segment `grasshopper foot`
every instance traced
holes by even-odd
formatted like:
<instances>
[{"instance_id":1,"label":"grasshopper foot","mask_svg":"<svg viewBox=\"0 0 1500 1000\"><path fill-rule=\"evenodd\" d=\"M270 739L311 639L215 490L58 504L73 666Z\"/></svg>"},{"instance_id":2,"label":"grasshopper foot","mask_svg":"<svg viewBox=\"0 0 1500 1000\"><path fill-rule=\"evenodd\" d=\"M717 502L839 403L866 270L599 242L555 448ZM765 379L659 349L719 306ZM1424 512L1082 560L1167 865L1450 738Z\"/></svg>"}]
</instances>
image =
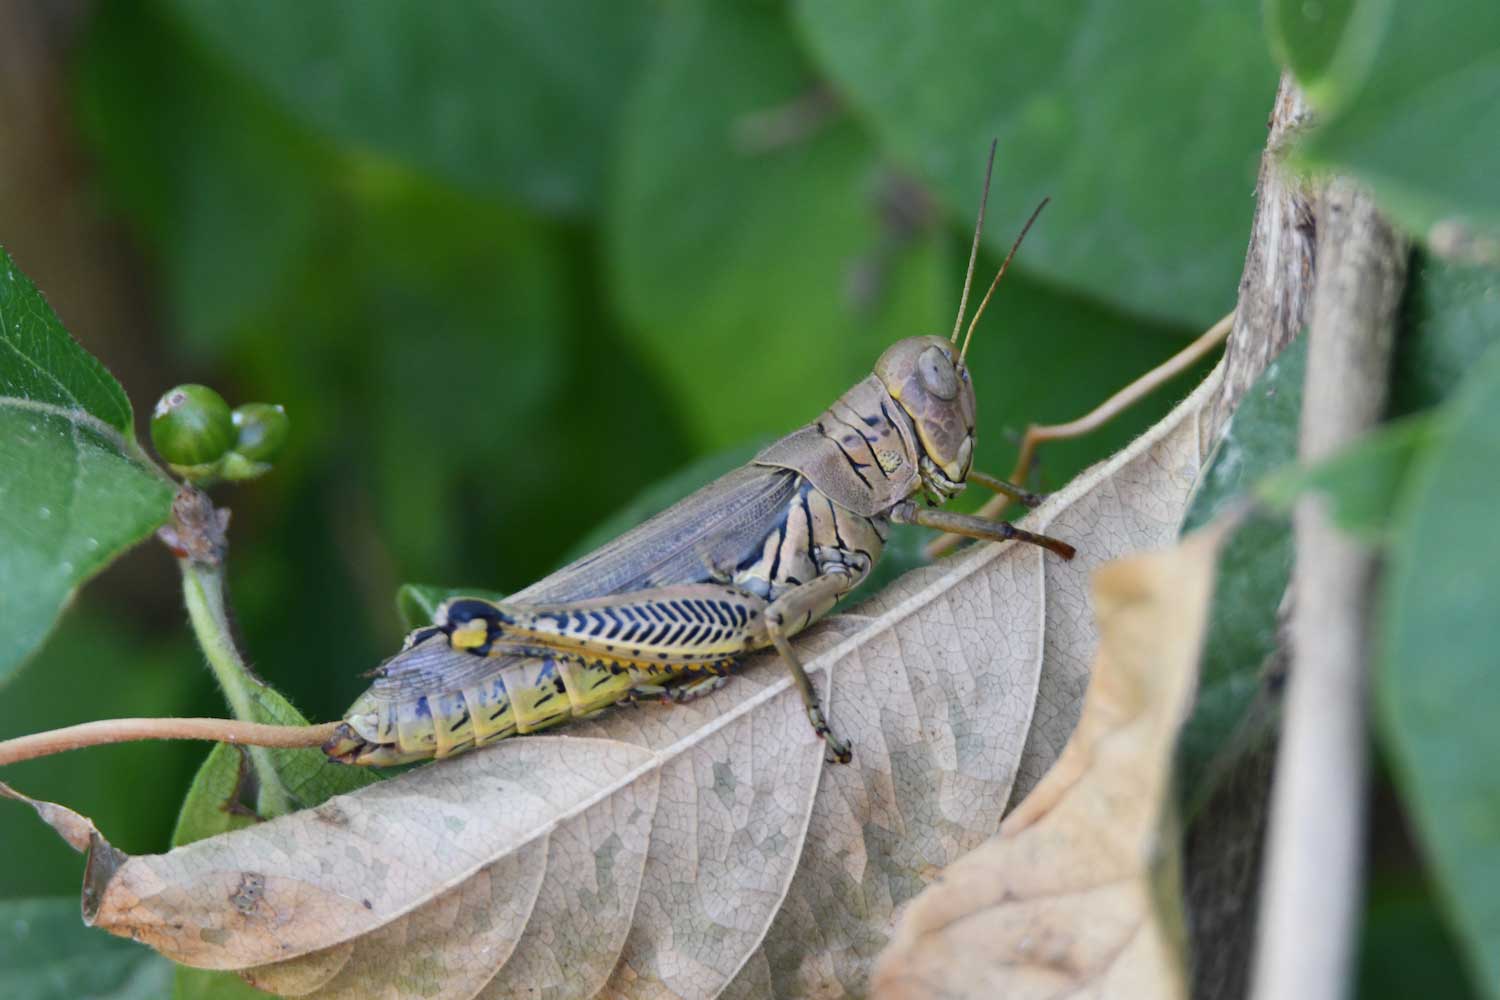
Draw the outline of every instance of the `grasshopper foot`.
<instances>
[{"instance_id":1,"label":"grasshopper foot","mask_svg":"<svg viewBox=\"0 0 1500 1000\"><path fill-rule=\"evenodd\" d=\"M824 739L830 752L826 759L827 763L848 764L852 761L852 745L848 742L838 738L831 733L826 733Z\"/></svg>"},{"instance_id":2,"label":"grasshopper foot","mask_svg":"<svg viewBox=\"0 0 1500 1000\"><path fill-rule=\"evenodd\" d=\"M831 763L848 764L852 759L852 745L834 734L828 724L820 708L815 706L809 709L808 714L809 720L816 735L824 740L829 752L827 762Z\"/></svg>"}]
</instances>

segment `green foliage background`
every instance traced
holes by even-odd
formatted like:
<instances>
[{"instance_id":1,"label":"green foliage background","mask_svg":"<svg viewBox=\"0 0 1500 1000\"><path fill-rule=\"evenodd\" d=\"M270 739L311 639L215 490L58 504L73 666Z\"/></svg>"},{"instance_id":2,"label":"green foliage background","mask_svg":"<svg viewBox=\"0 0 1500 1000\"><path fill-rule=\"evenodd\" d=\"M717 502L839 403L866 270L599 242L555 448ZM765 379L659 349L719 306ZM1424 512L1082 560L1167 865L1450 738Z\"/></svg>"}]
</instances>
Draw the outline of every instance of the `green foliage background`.
<instances>
[{"instance_id":1,"label":"green foliage background","mask_svg":"<svg viewBox=\"0 0 1500 1000\"><path fill-rule=\"evenodd\" d=\"M89 287L76 229L26 228L36 208L25 185L0 186L0 243L40 286L77 340L121 379L139 421L159 393L179 381L210 383L231 400L281 402L292 417L293 442L270 478L215 493L234 513L230 578L244 646L261 674L311 720L339 716L428 592L397 589L411 579L509 592L559 564L598 526L652 507L682 468L707 469L813 417L898 337L949 328L991 137L1000 139L981 271L990 271L1037 200L1054 197L976 335L981 467L1005 472L1025 424L1077 417L1233 307L1279 60L1297 69L1330 122L1304 161L1359 170L1415 233L1454 218L1471 244L1494 232L1496 150L1466 138L1462 157L1420 159L1402 126L1403 96L1423 87L1422 149L1437 146L1468 109L1490 122L1500 31L1483 10L1441 32L1407 24L1376 0L1328 4L1323 20L1304 24L1309 5L1228 3L1095 5L1076 0L981 4L806 2L552 2L240 4L223 0L119 0L92 5L71 24L49 122L69 167L64 212L112 248L113 289ZM224 713L183 620L175 566L162 548L143 545L85 590L26 668L11 672L51 624L47 609L94 568L85 565L0 633L0 738L100 717ZM164 850L203 746L135 744L8 768L5 780L86 812L127 852ZM1432 335L1405 339L1395 410L1435 407L1496 336L1493 271L1436 267L1418 280L1413 324ZM0 903L55 921L57 904L4 902L75 894L80 862L22 809L0 809ZM1422 876L1407 856L1374 888L1369 940L1409 937L1418 963L1466 989ZM1235 620L1210 674L1216 713L1231 718L1253 688L1274 607ZM1192 386L1187 376L1092 438L1048 447L1040 485L1050 489L1149 425ZM1288 455L1296 408L1279 407L1251 452L1258 476ZM1269 524L1266 543L1247 593L1284 579L1286 548ZM1433 55L1454 32L1466 35L1463 72L1441 72ZM0 144L0 177L29 177L23 146ZM1367 953L1366 996L1389 994L1379 947ZM178 979L178 997L221 995L222 978ZM1228 723L1194 718L1207 757ZM18 595L25 566L0 559ZM104 419L128 427L121 399Z\"/></svg>"}]
</instances>

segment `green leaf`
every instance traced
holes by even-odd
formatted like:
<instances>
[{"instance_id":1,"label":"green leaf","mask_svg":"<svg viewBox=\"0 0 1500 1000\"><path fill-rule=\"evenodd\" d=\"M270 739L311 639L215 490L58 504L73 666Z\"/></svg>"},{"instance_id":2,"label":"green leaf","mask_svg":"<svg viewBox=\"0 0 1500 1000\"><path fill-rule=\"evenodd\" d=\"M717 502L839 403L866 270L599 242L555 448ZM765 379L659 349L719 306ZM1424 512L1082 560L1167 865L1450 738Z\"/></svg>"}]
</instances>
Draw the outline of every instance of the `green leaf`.
<instances>
[{"instance_id":1,"label":"green leaf","mask_svg":"<svg viewBox=\"0 0 1500 1000\"><path fill-rule=\"evenodd\" d=\"M1399 221L1431 241L1448 244L1479 238L1481 254L1492 259L1500 255L1500 189L1493 181L1500 171L1500 86L1500 5L1452 0L1422 5L1388 0L1356 0L1336 56L1312 92L1325 119L1300 150L1309 166L1352 171L1373 187L1383 206Z\"/></svg>"},{"instance_id":2,"label":"green leaf","mask_svg":"<svg viewBox=\"0 0 1500 1000\"><path fill-rule=\"evenodd\" d=\"M259 820L253 810L243 802L243 794L252 777L247 749L227 744L217 744L212 748L200 767L181 806L172 839L174 847L255 824Z\"/></svg>"},{"instance_id":3,"label":"green leaf","mask_svg":"<svg viewBox=\"0 0 1500 1000\"><path fill-rule=\"evenodd\" d=\"M1394 511L1414 462L1440 433L1440 422L1436 414L1415 417L1383 426L1323 462L1308 468L1293 466L1280 471L1257 485L1257 497L1287 515L1297 499L1309 491L1327 498L1331 516L1339 529L1369 544L1382 544L1392 538Z\"/></svg>"},{"instance_id":4,"label":"green leaf","mask_svg":"<svg viewBox=\"0 0 1500 1000\"><path fill-rule=\"evenodd\" d=\"M153 469L133 436L131 407L117 381L70 337L44 299L4 250L0 248L0 681L6 678L42 640L75 588L166 521L173 493L173 485Z\"/></svg>"},{"instance_id":5,"label":"green leaf","mask_svg":"<svg viewBox=\"0 0 1500 1000\"><path fill-rule=\"evenodd\" d=\"M258 796L250 816L241 811L242 754L238 748L222 744L213 748L200 768L182 804L172 842L174 847L241 827L279 814L266 795ZM372 769L333 764L317 749L265 749L248 751L265 754L295 808L312 808L334 795L346 793L381 779ZM276 691L266 685L247 680L254 722L305 727L309 722Z\"/></svg>"},{"instance_id":6,"label":"green leaf","mask_svg":"<svg viewBox=\"0 0 1500 1000\"><path fill-rule=\"evenodd\" d=\"M396 596L397 611L407 632L432 624L438 606L450 598L460 596L476 597L497 602L503 600L506 595L498 591L469 587L453 587L436 585L407 583L400 586Z\"/></svg>"},{"instance_id":7,"label":"green leaf","mask_svg":"<svg viewBox=\"0 0 1500 1000\"><path fill-rule=\"evenodd\" d=\"M133 412L124 391L103 366L70 337L43 297L2 247L0 252L0 346L0 399L6 407L52 413L87 422L100 433L107 434L111 429L123 436L133 435Z\"/></svg>"},{"instance_id":8,"label":"green leaf","mask_svg":"<svg viewBox=\"0 0 1500 1000\"><path fill-rule=\"evenodd\" d=\"M949 274L949 246L923 222L923 197L884 166L878 153L849 118L821 119L814 77L773 6L717 2L674 7L665 17L649 69L626 113L619 177L608 212L606 237L619 304L646 354L669 378L700 446L711 451L804 423L870 369L880 352L896 339L949 326L961 277ZM916 221L894 221L901 212L915 215Z\"/></svg>"},{"instance_id":9,"label":"green leaf","mask_svg":"<svg viewBox=\"0 0 1500 1000\"><path fill-rule=\"evenodd\" d=\"M83 925L76 898L0 900L0 996L16 1000L159 1000L166 995L172 975L173 964L145 947Z\"/></svg>"},{"instance_id":10,"label":"green leaf","mask_svg":"<svg viewBox=\"0 0 1500 1000\"><path fill-rule=\"evenodd\" d=\"M1229 310L1242 264L1255 176L1277 77L1265 54L1253 4L1224 4L1043 2L957 6L906 0L881 5L878 18L859 0L804 0L796 6L800 25L822 69L902 164L930 183L958 219L972 219L982 182L985 150L994 136L999 140L986 243L999 253L1012 242L1023 218L1046 194L1055 198L1016 259L1019 269L1135 313L1203 327Z\"/></svg>"},{"instance_id":11,"label":"green leaf","mask_svg":"<svg viewBox=\"0 0 1500 1000\"><path fill-rule=\"evenodd\" d=\"M1408 292L1403 307L1403 330L1397 342L1391 409L1397 415L1414 413L1445 401L1491 345L1500 342L1500 270L1452 264L1419 252L1413 258Z\"/></svg>"},{"instance_id":12,"label":"green leaf","mask_svg":"<svg viewBox=\"0 0 1500 1000\"><path fill-rule=\"evenodd\" d=\"M396 0L370 0L357 4L260 5L214 0L177 0L173 5L185 22L230 63L307 124L344 145L399 161L481 194L503 188L545 211L575 212L593 207L603 186L604 163L621 102L643 47L649 7L596 0L555 0L546 4L509 0L459 5L414 5Z\"/></svg>"},{"instance_id":13,"label":"green leaf","mask_svg":"<svg viewBox=\"0 0 1500 1000\"><path fill-rule=\"evenodd\" d=\"M1294 73L1308 98L1327 112L1331 112L1342 96L1356 89L1370 69L1370 60L1387 16L1391 0L1322 0L1314 4L1300 0L1267 0L1265 7L1266 30L1278 59Z\"/></svg>"},{"instance_id":14,"label":"green leaf","mask_svg":"<svg viewBox=\"0 0 1500 1000\"><path fill-rule=\"evenodd\" d=\"M1262 673L1276 646L1278 608L1289 582L1293 558L1290 524L1283 515L1251 513L1227 541L1221 552L1195 707L1181 735L1177 763L1181 789L1190 812L1210 797L1217 776L1228 772L1234 756L1255 745L1259 733L1251 730L1271 720L1252 710L1266 679ZM1305 333L1290 343L1262 374L1237 409L1216 447L1185 517L1181 532L1188 533L1248 500L1256 482L1295 460L1308 339Z\"/></svg>"},{"instance_id":15,"label":"green leaf","mask_svg":"<svg viewBox=\"0 0 1500 1000\"><path fill-rule=\"evenodd\" d=\"M1500 533L1495 530L1496 469L1500 467L1500 347L1488 352L1457 393L1442 435L1421 456L1402 502L1383 586L1382 634L1376 686L1377 721L1389 747L1398 782L1478 982L1493 996L1500 992L1500 855L1500 773L1494 765L1500 758L1500 686L1495 683L1495 609L1500 606Z\"/></svg>"}]
</instances>

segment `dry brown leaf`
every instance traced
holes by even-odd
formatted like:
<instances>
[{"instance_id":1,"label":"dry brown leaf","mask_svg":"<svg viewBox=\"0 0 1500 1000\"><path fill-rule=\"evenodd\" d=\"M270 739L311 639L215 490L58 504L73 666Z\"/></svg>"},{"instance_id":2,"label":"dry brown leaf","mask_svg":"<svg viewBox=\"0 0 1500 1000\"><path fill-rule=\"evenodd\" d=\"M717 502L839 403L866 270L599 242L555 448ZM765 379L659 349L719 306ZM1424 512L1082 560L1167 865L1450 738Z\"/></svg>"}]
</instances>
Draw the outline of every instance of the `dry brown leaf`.
<instances>
[{"instance_id":1,"label":"dry brown leaf","mask_svg":"<svg viewBox=\"0 0 1500 1000\"><path fill-rule=\"evenodd\" d=\"M237 969L269 991L322 997L825 996L864 992L870 968L901 907L948 865L995 833L1014 785L1029 787L1055 758L1076 718L1095 641L1084 585L1091 568L1121 554L1156 546L1173 536L1212 433L1205 420L1218 384L1217 371L1167 418L1114 458L1086 472L1032 515L1029 523L1076 543L1081 555L1067 564L1024 545L983 546L904 577L855 614L836 617L801 639L836 726L856 744L854 764L825 767L796 695L773 656L754 661L721 692L685 707L619 709L556 736L527 737L423 768L308 810L154 856L122 857L111 878L98 880L95 924L142 940L187 965Z\"/></svg>"},{"instance_id":2,"label":"dry brown leaf","mask_svg":"<svg viewBox=\"0 0 1500 1000\"><path fill-rule=\"evenodd\" d=\"M1079 724L1056 766L1005 821L998 835L954 864L907 909L872 978L878 1000L913 998L1186 997L1175 838L1170 795L1171 761L1177 733L1191 706L1221 530L1210 527L1172 549L1126 558L1102 567L1094 576L1094 606L1100 629L1100 646Z\"/></svg>"}]
</instances>

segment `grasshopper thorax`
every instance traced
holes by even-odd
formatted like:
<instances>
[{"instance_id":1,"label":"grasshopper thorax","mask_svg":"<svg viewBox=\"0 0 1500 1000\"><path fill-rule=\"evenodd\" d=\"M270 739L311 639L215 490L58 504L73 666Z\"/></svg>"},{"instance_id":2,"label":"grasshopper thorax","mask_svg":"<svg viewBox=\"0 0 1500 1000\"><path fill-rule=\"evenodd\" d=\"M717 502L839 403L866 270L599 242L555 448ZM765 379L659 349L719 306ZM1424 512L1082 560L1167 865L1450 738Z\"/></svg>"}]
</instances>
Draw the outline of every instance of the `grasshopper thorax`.
<instances>
[{"instance_id":1,"label":"grasshopper thorax","mask_svg":"<svg viewBox=\"0 0 1500 1000\"><path fill-rule=\"evenodd\" d=\"M918 456L921 480L927 491L942 501L963 490L972 462L976 421L976 402L968 368L957 364L954 345L942 336L919 336L900 340L885 351L877 362L874 371L892 398L899 404L914 426L922 454Z\"/></svg>"}]
</instances>

